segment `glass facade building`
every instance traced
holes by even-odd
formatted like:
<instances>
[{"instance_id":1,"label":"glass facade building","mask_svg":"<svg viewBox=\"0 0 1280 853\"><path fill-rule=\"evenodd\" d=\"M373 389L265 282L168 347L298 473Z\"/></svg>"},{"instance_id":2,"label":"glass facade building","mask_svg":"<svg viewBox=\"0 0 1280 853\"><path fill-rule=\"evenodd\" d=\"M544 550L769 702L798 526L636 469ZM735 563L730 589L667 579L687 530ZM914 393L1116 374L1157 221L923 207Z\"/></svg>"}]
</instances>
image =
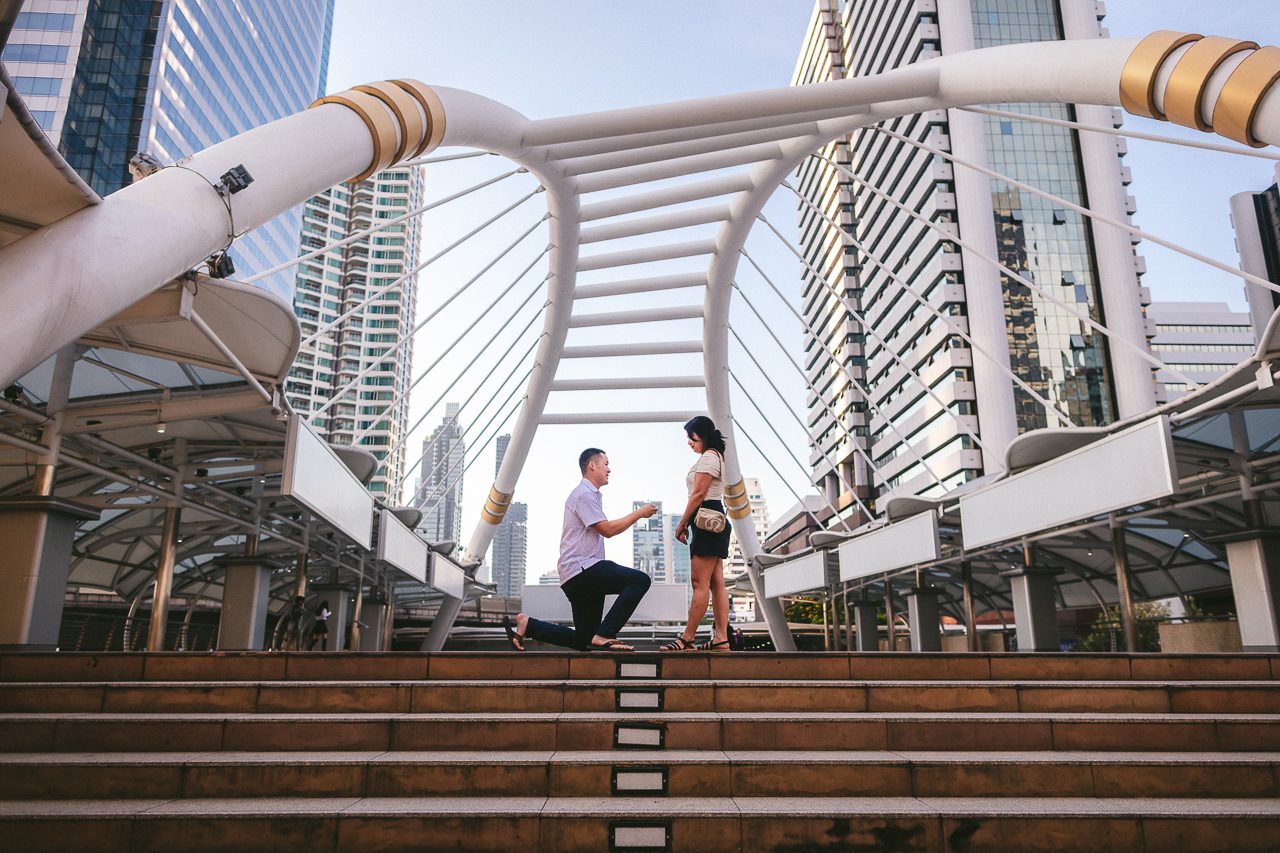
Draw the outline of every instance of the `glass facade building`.
<instances>
[{"instance_id":1,"label":"glass facade building","mask_svg":"<svg viewBox=\"0 0 1280 853\"><path fill-rule=\"evenodd\" d=\"M670 582L667 557L671 538L666 519L663 514L661 501L635 501L632 510L638 509L649 503L653 503L657 510L652 517L639 519L631 528L633 549L632 567L650 576L654 582Z\"/></svg>"},{"instance_id":2,"label":"glass facade building","mask_svg":"<svg viewBox=\"0 0 1280 853\"><path fill-rule=\"evenodd\" d=\"M100 194L112 193L129 182L128 160L141 150L168 164L236 134L305 109L325 87L334 0L256 0L250 4L214 0L29 0L19 17L3 58L34 114L67 159ZM296 253L302 213L296 208L237 240L232 252L240 276L272 267ZM263 286L287 300L292 293L293 273L285 272L264 281Z\"/></svg>"},{"instance_id":3,"label":"glass facade building","mask_svg":"<svg viewBox=\"0 0 1280 853\"><path fill-rule=\"evenodd\" d=\"M1104 323L1100 281L1140 313L1142 260L1129 252L1102 273L1089 223L1077 213L996 180L973 179L945 156L949 152L1088 208L1091 194L1080 136L1073 130L952 110L939 110L893 118L836 141L800 166L797 187L808 201L798 204L800 244L810 267L802 270L801 302L809 329L803 340L810 381L809 418L814 480L843 514L858 523L850 492L854 490L876 512L875 500L889 493L935 495L1003 466L1003 446L1021 431L1065 424L982 353L1009 350L1008 370L1080 427L1107 424L1118 417L1108 343L1072 311ZM878 74L950 53L1012 43L1103 36L1092 0L901 0L818 0L793 78L794 85ZM1067 120L1078 118L1072 105L994 105L990 107ZM975 245L994 246L994 256L1009 272L997 272L976 254ZM1127 182L1127 172L1112 158L1117 185Z\"/></svg>"},{"instance_id":4,"label":"glass facade building","mask_svg":"<svg viewBox=\"0 0 1280 853\"><path fill-rule=\"evenodd\" d=\"M1105 338L1069 312L1008 275L1002 274L1011 364L1021 380L1063 410L1077 426L1099 426L1115 420ZM995 184L992 195L999 259L1003 265L1038 284L1056 290L1060 301L1102 323L1101 302L1089 220L1075 212L1018 189ZM1087 206L1076 131L1066 128L984 116L989 168L1081 206ZM1063 36L1057 0L1028 0L1017 4L1002 0L972 0L975 48L1022 42L1060 40ZM1019 432L1050 426L1045 409L1023 388L1014 389ZM1061 104L995 104L995 109L1075 122L1073 107Z\"/></svg>"}]
</instances>

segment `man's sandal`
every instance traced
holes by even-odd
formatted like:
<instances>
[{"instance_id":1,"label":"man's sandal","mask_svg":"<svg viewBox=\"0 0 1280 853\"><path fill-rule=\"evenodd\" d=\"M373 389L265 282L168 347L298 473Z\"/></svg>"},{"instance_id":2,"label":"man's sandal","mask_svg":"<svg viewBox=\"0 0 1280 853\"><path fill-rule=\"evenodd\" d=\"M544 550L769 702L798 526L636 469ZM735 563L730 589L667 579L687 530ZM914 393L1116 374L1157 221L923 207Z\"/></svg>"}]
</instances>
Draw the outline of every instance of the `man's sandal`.
<instances>
[{"instance_id":1,"label":"man's sandal","mask_svg":"<svg viewBox=\"0 0 1280 853\"><path fill-rule=\"evenodd\" d=\"M675 639L659 647L659 651L683 651L694 650L699 647L693 642L685 639L682 635L678 635Z\"/></svg>"},{"instance_id":2,"label":"man's sandal","mask_svg":"<svg viewBox=\"0 0 1280 853\"><path fill-rule=\"evenodd\" d=\"M707 641L698 645L697 648L704 651L730 651L730 645L728 639L720 641Z\"/></svg>"},{"instance_id":3,"label":"man's sandal","mask_svg":"<svg viewBox=\"0 0 1280 853\"><path fill-rule=\"evenodd\" d=\"M526 636L516 631L515 627L510 620L508 616L504 613L503 620L503 625L506 636L513 649L517 651L525 651L523 643Z\"/></svg>"},{"instance_id":4,"label":"man's sandal","mask_svg":"<svg viewBox=\"0 0 1280 853\"><path fill-rule=\"evenodd\" d=\"M634 648L624 643L616 638L611 638L602 643L598 644L590 643L588 649L594 651L607 651L611 650L622 651L634 651Z\"/></svg>"}]
</instances>

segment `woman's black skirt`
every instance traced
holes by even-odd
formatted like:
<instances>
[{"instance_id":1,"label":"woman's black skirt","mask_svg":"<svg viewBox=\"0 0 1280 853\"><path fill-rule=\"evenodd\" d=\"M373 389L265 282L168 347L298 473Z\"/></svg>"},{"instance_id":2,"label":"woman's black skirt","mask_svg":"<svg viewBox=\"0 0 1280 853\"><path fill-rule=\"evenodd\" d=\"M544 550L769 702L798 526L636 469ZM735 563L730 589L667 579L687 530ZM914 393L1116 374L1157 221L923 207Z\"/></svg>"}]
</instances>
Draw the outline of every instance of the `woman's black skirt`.
<instances>
[{"instance_id":1,"label":"woman's black skirt","mask_svg":"<svg viewBox=\"0 0 1280 853\"><path fill-rule=\"evenodd\" d=\"M715 557L725 560L728 556L729 542L731 529L727 519L725 529L719 533L712 533L701 529L692 523L689 528L690 534L689 546L691 556ZM723 513L724 507L721 501L715 500L702 501L701 507L710 509Z\"/></svg>"}]
</instances>

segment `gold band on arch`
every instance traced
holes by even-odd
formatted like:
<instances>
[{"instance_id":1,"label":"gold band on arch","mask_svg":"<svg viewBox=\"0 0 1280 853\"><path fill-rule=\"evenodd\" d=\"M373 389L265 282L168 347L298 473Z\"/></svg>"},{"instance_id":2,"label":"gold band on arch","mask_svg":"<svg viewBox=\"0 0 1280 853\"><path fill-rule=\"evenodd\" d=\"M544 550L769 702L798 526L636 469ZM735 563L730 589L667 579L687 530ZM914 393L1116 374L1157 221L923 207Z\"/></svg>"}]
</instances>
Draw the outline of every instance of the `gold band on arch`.
<instances>
[{"instance_id":1,"label":"gold band on arch","mask_svg":"<svg viewBox=\"0 0 1280 853\"><path fill-rule=\"evenodd\" d=\"M358 174L349 179L349 183L356 183L398 163L420 156L438 147L444 139L445 118L442 100L432 89L419 81L408 78L370 83L324 97L311 104L311 108L329 104L340 105L356 113L368 128L373 146L373 155L367 167Z\"/></svg>"},{"instance_id":2,"label":"gold band on arch","mask_svg":"<svg viewBox=\"0 0 1280 853\"><path fill-rule=\"evenodd\" d=\"M1119 100L1124 109L1135 115L1166 121L1218 135L1254 147L1263 147L1266 143L1256 137L1253 126L1261 104L1280 81L1280 48L1272 46L1260 47L1254 42L1222 37L1164 31L1158 31L1144 38L1131 53L1121 74ZM1206 120L1205 97L1212 81L1224 64L1243 53L1247 54L1227 76ZM1162 99L1163 110L1156 104L1156 87L1170 56L1188 45L1169 72Z\"/></svg>"}]
</instances>

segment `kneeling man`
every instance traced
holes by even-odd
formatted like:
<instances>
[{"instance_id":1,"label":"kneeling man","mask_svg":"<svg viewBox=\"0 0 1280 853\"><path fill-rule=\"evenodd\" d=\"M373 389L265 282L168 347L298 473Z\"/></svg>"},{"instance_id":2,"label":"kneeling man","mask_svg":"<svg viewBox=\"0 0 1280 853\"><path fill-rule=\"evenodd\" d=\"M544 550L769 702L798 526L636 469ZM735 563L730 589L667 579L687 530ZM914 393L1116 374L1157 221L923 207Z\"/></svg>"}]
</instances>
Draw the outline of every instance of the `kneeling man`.
<instances>
[{"instance_id":1,"label":"kneeling man","mask_svg":"<svg viewBox=\"0 0 1280 853\"><path fill-rule=\"evenodd\" d=\"M562 590L571 603L574 629L533 618L524 613L518 614L514 628L508 627L508 634L514 648L522 650L525 637L552 644L578 649L605 649L629 651L633 648L617 640L617 634L632 614L649 588L651 580L648 575L605 559L604 540L627 530L640 519L652 516L656 510L655 505L647 504L619 519L609 520L603 512L600 488L609 482L610 469L607 455L598 448L589 448L579 456L579 465L583 478L566 500L558 569ZM619 596L607 614L602 617L605 597L611 594Z\"/></svg>"}]
</instances>

